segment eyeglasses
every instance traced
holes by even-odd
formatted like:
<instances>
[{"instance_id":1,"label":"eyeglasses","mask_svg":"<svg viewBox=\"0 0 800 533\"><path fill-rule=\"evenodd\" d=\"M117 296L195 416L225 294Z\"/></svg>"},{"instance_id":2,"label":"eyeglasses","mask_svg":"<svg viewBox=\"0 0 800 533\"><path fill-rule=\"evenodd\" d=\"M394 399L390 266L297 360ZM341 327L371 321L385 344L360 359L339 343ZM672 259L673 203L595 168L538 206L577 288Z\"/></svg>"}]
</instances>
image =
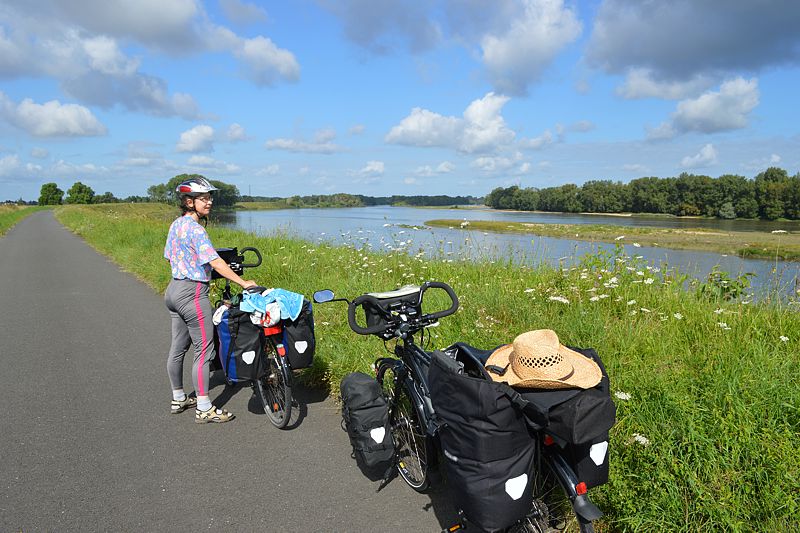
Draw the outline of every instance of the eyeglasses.
<instances>
[{"instance_id":1,"label":"eyeglasses","mask_svg":"<svg viewBox=\"0 0 800 533\"><path fill-rule=\"evenodd\" d=\"M199 201L198 200L205 202L203 203L208 203L213 202L213 197L195 197L195 201Z\"/></svg>"}]
</instances>

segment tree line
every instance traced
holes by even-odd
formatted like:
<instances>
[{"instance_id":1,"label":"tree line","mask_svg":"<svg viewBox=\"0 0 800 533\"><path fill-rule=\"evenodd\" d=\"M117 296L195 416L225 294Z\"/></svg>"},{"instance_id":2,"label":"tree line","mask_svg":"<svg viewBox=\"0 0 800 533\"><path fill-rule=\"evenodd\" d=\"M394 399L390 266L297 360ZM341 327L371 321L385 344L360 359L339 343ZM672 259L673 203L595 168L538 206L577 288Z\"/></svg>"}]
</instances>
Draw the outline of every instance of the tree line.
<instances>
[{"instance_id":1,"label":"tree line","mask_svg":"<svg viewBox=\"0 0 800 533\"><path fill-rule=\"evenodd\" d=\"M423 196L410 196L398 195L379 197L341 193L326 195L315 195L283 197L276 197L241 195L237 187L218 180L208 179L219 190L214 193L214 207L232 208L239 202L284 202L287 207L357 207L381 205L430 206L475 205L482 203L482 198L471 196L451 196L445 195ZM117 198L110 191L97 196L92 188L78 181L65 193L54 182L42 185L38 202L41 205L80 204L130 202L146 202L177 203L175 188L182 182L193 177L203 177L196 174L179 174L165 183L151 186L147 189L147 196L130 196L126 198Z\"/></svg>"},{"instance_id":2,"label":"tree line","mask_svg":"<svg viewBox=\"0 0 800 533\"><path fill-rule=\"evenodd\" d=\"M633 180L626 184L609 180L591 180L579 186L572 184L547 188L522 188L515 186L495 189L485 197L485 204L491 208L530 211L613 213L655 213L682 216L702 216L722 218L800 219L800 173L790 176L783 168L771 167L751 179L738 175L726 174L715 179L708 176L683 173L676 177L663 178L645 177Z\"/></svg>"}]
</instances>

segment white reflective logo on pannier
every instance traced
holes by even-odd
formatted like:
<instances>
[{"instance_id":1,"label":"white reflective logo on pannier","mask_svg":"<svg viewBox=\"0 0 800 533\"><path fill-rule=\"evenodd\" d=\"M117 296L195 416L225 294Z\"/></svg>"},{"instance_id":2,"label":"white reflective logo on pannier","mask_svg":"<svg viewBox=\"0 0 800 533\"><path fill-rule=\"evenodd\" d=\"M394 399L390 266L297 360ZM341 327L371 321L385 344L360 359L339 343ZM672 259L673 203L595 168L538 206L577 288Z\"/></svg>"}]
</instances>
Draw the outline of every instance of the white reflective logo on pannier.
<instances>
[{"instance_id":1,"label":"white reflective logo on pannier","mask_svg":"<svg viewBox=\"0 0 800 533\"><path fill-rule=\"evenodd\" d=\"M604 441L599 443L593 444L590 448L589 456L598 467L604 463L608 446L608 442Z\"/></svg>"},{"instance_id":2,"label":"white reflective logo on pannier","mask_svg":"<svg viewBox=\"0 0 800 533\"><path fill-rule=\"evenodd\" d=\"M305 352L308 346L308 342L306 341L297 341L293 344L298 353L302 353L301 354Z\"/></svg>"},{"instance_id":3,"label":"white reflective logo on pannier","mask_svg":"<svg viewBox=\"0 0 800 533\"><path fill-rule=\"evenodd\" d=\"M247 364L252 364L255 358L255 351L249 351L242 353L242 357L243 361Z\"/></svg>"},{"instance_id":4,"label":"white reflective logo on pannier","mask_svg":"<svg viewBox=\"0 0 800 533\"><path fill-rule=\"evenodd\" d=\"M505 490L513 500L517 500L522 496L527 485L528 479L527 473L520 476L507 480L505 484Z\"/></svg>"},{"instance_id":5,"label":"white reflective logo on pannier","mask_svg":"<svg viewBox=\"0 0 800 533\"><path fill-rule=\"evenodd\" d=\"M370 435L373 440L377 443L382 443L384 439L385 435L385 427L378 427L370 430Z\"/></svg>"}]
</instances>

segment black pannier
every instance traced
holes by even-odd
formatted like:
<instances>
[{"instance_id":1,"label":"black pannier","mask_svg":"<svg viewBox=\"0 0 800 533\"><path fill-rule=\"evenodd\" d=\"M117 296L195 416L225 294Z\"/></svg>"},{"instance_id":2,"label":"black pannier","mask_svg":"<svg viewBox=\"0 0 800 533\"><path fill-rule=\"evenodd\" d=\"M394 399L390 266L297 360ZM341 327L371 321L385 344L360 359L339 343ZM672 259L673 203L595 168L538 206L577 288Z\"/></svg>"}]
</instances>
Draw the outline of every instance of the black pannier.
<instances>
[{"instance_id":1,"label":"black pannier","mask_svg":"<svg viewBox=\"0 0 800 533\"><path fill-rule=\"evenodd\" d=\"M343 378L340 385L341 396L343 404L342 411L344 427L348 433L353 450L353 454L362 469L376 476L382 475L391 467L394 454L394 449L389 422L388 405L378 381L369 375L359 372L353 372Z\"/></svg>"},{"instance_id":2,"label":"black pannier","mask_svg":"<svg viewBox=\"0 0 800 533\"><path fill-rule=\"evenodd\" d=\"M532 481L530 477L535 457L535 442L529 432L525 417L519 407L513 403L510 396L514 392L505 384L492 381L480 362L461 351L455 351L454 358L440 351L434 351L429 372L429 381L433 406L442 424L439 432L449 486L468 521L486 531L499 530L510 526L525 516L530 509L532 498Z\"/></svg>"},{"instance_id":3,"label":"black pannier","mask_svg":"<svg viewBox=\"0 0 800 533\"><path fill-rule=\"evenodd\" d=\"M237 306L232 306L223 313L221 323L215 327L215 346L221 366L225 372L227 379L233 382L253 380L260 378L266 371L264 348L265 344L265 336L262 327L256 325L251 322L249 313L241 311Z\"/></svg>"},{"instance_id":4,"label":"black pannier","mask_svg":"<svg viewBox=\"0 0 800 533\"><path fill-rule=\"evenodd\" d=\"M295 370L312 366L316 346L312 305L310 301L304 298L301 312L295 320L285 320L281 322L283 330L278 342L284 345L291 368Z\"/></svg>"},{"instance_id":5,"label":"black pannier","mask_svg":"<svg viewBox=\"0 0 800 533\"><path fill-rule=\"evenodd\" d=\"M538 389L517 389L521 396L547 414L548 421L544 430L565 451L564 455L569 461L580 481L584 481L588 488L607 483L609 470L608 453L609 430L615 423L616 408L610 393L609 378L602 362L594 349L570 348L595 361L601 369L602 379L598 385L589 389L542 390Z\"/></svg>"}]
</instances>

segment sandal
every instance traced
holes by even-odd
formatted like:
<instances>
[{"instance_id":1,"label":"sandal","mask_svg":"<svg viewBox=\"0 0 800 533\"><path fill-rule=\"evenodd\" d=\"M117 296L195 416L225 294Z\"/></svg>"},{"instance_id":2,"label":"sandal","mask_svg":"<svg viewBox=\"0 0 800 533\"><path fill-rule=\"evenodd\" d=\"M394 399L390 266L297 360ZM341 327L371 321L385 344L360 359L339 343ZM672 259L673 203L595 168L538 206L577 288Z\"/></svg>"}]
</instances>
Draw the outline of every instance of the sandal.
<instances>
[{"instance_id":1,"label":"sandal","mask_svg":"<svg viewBox=\"0 0 800 533\"><path fill-rule=\"evenodd\" d=\"M210 409L206 411L195 410L195 423L222 423L227 422L235 418L233 414L224 409L216 408L212 405Z\"/></svg>"},{"instance_id":2,"label":"sandal","mask_svg":"<svg viewBox=\"0 0 800 533\"><path fill-rule=\"evenodd\" d=\"M185 399L181 401L177 400L171 400L171 406L170 413L175 414L180 413L191 407L195 407L197 404L197 400L195 396L191 396L187 395Z\"/></svg>"}]
</instances>

